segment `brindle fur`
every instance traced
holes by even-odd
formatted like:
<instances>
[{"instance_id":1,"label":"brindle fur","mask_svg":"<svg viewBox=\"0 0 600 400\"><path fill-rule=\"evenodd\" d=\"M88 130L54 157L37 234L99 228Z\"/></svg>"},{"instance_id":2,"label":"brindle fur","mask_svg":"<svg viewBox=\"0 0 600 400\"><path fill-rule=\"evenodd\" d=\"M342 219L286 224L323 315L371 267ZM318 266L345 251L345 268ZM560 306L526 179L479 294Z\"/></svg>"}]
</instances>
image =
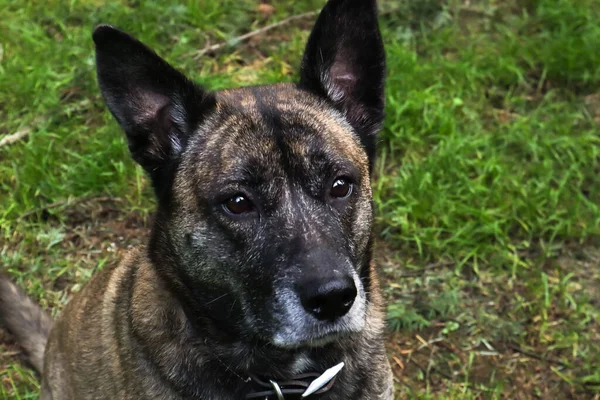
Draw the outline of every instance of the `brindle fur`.
<instances>
[{"instance_id":1,"label":"brindle fur","mask_svg":"<svg viewBox=\"0 0 600 400\"><path fill-rule=\"evenodd\" d=\"M323 10L310 37L302 67L300 83L234 89L213 93L194 85L138 41L115 29L104 25L94 31L100 87L111 112L125 130L134 159L149 172L158 198L158 209L147 245L131 252L119 266L101 270L65 308L49 334L42 377L42 399L243 399L252 386L244 380L251 372L275 379L287 379L301 372L322 371L344 360L345 366L332 389L317 399L392 399L391 373L383 344L384 316L378 280L370 259L373 237L370 175L374 158L375 136L383 120L384 53L377 25L375 0L330 0ZM300 310L294 296L295 284L305 279L326 279L340 270L352 275L358 284L358 295L348 314L331 323L314 322ZM247 216L225 215L220 204L239 191L249 192L258 210ZM344 201L327 200L324 194L338 176L350 177L356 190ZM12 331L26 326L44 339L43 331L24 324L7 317L10 301L23 296L0 294L0 311ZM25 348L33 355L41 353L43 339Z\"/></svg>"}]
</instances>

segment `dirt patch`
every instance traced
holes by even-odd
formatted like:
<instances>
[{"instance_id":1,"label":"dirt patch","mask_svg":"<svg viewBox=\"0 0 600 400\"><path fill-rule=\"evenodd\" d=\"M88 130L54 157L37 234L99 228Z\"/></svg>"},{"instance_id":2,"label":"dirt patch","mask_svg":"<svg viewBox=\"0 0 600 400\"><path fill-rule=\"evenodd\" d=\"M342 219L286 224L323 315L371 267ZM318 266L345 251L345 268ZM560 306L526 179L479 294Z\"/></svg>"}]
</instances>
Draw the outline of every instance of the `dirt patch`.
<instances>
[{"instance_id":1,"label":"dirt patch","mask_svg":"<svg viewBox=\"0 0 600 400\"><path fill-rule=\"evenodd\" d=\"M7 240L0 241L0 248L4 248L7 253L14 252L20 256L16 269L28 274L30 267L29 260L41 258L46 265L56 264L59 258L72 268L54 279L41 273L35 277L40 279L44 291L41 298L43 305L56 311L65 304L71 296L73 289L78 290L100 265L110 265L118 262L129 249L144 242L148 236L150 220L148 216L139 212L127 212L128 206L118 199L106 200L106 198L88 200L64 209L64 216L60 221L44 211L41 216L51 228L56 228L61 233L52 244L52 251L48 251L47 238L40 236L34 240L29 239L23 234L16 232ZM19 347L12 342L10 334L0 326L0 372L9 365L23 360Z\"/></svg>"},{"instance_id":2,"label":"dirt patch","mask_svg":"<svg viewBox=\"0 0 600 400\"><path fill-rule=\"evenodd\" d=\"M600 327L592 309L588 314L575 310L573 305L563 303L563 299L584 302L586 307L597 308L600 295L600 250L595 245L564 250L560 257L542 262L524 279L512 280L503 272L488 273L481 271L475 276L458 276L453 267L442 262L415 269L415 260L402 261L402 257L383 244L377 247L378 261L385 282L383 286L389 304L401 304L406 314L415 313L423 319L423 324L404 327L391 320L389 326L402 326L388 335L387 345L395 377L402 398L411 398L407 393L429 393L442 396L459 387L474 398L491 398L495 395L509 399L592 399L596 395L598 382L590 377L598 367ZM423 298L434 299L456 290L459 307L446 313L428 313L423 307ZM543 300L544 292L538 286L543 285L542 272L547 275L548 299ZM547 309L538 309L545 300L549 303ZM573 353L579 345L584 355ZM580 340L574 346L571 340Z\"/></svg>"}]
</instances>

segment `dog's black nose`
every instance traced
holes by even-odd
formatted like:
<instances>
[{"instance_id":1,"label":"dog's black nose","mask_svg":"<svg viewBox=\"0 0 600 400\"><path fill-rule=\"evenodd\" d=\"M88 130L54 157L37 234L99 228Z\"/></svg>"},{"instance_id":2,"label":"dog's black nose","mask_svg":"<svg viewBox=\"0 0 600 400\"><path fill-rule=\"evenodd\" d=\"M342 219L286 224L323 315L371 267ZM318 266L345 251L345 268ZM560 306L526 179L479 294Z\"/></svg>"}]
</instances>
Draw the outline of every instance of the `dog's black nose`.
<instances>
[{"instance_id":1,"label":"dog's black nose","mask_svg":"<svg viewBox=\"0 0 600 400\"><path fill-rule=\"evenodd\" d=\"M344 315L349 311L353 304L357 294L357 289L351 277L347 276L324 281L309 281L300 286L298 292L304 309L320 320L327 320L332 321Z\"/></svg>"}]
</instances>

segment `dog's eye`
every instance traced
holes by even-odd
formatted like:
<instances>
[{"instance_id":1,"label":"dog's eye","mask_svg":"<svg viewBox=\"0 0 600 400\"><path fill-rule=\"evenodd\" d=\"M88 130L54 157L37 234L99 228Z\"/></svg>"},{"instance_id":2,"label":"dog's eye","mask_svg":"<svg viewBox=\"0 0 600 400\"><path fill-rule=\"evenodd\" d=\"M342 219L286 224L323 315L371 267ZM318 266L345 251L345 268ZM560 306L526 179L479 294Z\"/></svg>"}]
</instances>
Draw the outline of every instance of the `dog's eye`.
<instances>
[{"instance_id":1,"label":"dog's eye","mask_svg":"<svg viewBox=\"0 0 600 400\"><path fill-rule=\"evenodd\" d=\"M236 194L236 195L228 199L223 205L230 213L235 214L239 214L246 213L252 211L254 207L251 201L247 197L242 194Z\"/></svg>"},{"instance_id":2,"label":"dog's eye","mask_svg":"<svg viewBox=\"0 0 600 400\"><path fill-rule=\"evenodd\" d=\"M344 178L337 178L333 183L330 192L331 197L336 198L344 198L349 196L352 192L353 187L352 183L348 180Z\"/></svg>"}]
</instances>

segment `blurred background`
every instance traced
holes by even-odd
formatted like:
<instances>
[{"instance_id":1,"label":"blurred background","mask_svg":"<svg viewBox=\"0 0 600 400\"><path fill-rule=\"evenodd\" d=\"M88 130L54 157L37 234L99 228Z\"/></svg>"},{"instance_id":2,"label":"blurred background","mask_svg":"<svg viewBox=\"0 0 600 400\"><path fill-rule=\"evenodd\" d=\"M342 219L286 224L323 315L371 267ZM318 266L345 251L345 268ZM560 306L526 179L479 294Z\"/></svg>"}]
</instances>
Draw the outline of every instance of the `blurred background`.
<instances>
[{"instance_id":1,"label":"blurred background","mask_svg":"<svg viewBox=\"0 0 600 400\"><path fill-rule=\"evenodd\" d=\"M388 347L400 399L600 399L600 0L380 0L380 19L388 56L387 119L381 138L374 184L378 241L376 254L388 303ZM103 104L95 78L91 31L98 22L110 23L135 35L188 75L211 89L295 80L303 47L323 0L198 0L192 1L0 0L0 271L8 274L55 315L96 270L119 260L128 247L145 241L153 207L153 194L143 171L130 160L124 136ZM0 329L0 399L37 399L38 379L26 365L8 333Z\"/></svg>"}]
</instances>

